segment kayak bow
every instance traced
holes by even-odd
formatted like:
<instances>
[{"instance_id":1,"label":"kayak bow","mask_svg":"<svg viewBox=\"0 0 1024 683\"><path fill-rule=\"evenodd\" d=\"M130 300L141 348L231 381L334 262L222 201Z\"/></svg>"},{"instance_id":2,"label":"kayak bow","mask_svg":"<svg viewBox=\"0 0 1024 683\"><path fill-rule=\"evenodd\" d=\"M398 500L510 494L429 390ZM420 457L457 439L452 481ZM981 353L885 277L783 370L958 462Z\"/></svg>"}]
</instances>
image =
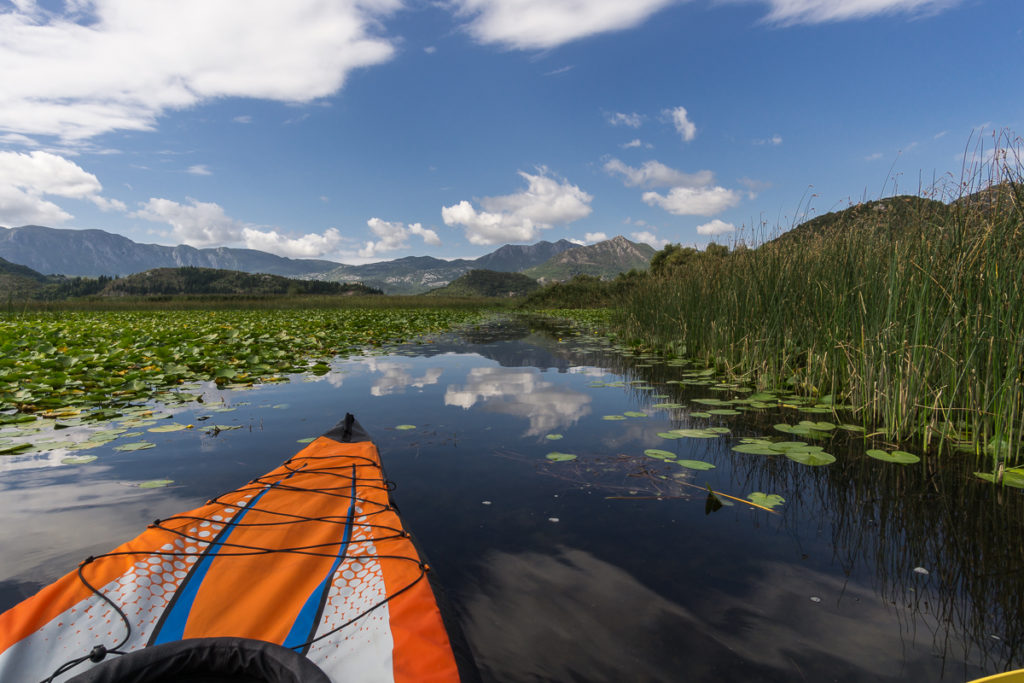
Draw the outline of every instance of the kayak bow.
<instances>
[{"instance_id":1,"label":"kayak bow","mask_svg":"<svg viewBox=\"0 0 1024 683\"><path fill-rule=\"evenodd\" d=\"M73 571L0 616L0 681L74 681L98 683L171 680L297 682L475 680L476 673L456 625L445 621L423 560L392 503L376 446L350 414L347 418L276 469L195 509L152 524L139 536L108 553L86 559Z\"/></svg>"}]
</instances>

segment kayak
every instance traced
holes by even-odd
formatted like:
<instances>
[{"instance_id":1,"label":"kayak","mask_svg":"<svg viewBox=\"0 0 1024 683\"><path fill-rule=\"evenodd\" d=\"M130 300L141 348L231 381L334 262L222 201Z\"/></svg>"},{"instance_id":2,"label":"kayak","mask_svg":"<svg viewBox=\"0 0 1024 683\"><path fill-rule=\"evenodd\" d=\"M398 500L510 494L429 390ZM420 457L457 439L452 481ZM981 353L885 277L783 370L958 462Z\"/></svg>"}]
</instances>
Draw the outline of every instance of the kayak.
<instances>
[{"instance_id":1,"label":"kayak","mask_svg":"<svg viewBox=\"0 0 1024 683\"><path fill-rule=\"evenodd\" d=\"M272 471L193 510L151 523L141 535L104 554L87 558L74 570L0 616L0 681L73 681L77 683L118 683L150 681L257 681L263 683L470 681L478 677L458 627L449 617L431 570L398 516L375 444L350 413L339 424Z\"/></svg>"}]
</instances>

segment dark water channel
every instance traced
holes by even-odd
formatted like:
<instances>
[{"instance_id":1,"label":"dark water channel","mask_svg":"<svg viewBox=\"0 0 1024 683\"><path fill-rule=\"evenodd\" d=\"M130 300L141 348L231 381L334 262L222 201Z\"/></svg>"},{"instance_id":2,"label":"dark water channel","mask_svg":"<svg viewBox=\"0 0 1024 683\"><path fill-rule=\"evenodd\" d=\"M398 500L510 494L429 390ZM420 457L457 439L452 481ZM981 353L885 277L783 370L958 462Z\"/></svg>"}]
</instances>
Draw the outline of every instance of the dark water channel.
<instances>
[{"instance_id":1,"label":"dark water channel","mask_svg":"<svg viewBox=\"0 0 1024 683\"><path fill-rule=\"evenodd\" d=\"M62 453L0 457L0 610L69 570L84 556L105 550L138 533L147 521L189 508L272 468L351 410L377 440L404 517L440 575L486 681L960 681L1024 665L1024 496L974 479L972 471L987 466L967 456L927 457L908 467L867 458L862 441L843 431L819 444L838 459L830 466L810 467L783 457L732 452L740 437L781 436L772 425L808 418L797 409L753 410L701 419L689 415L707 408L694 399L744 395L713 384L677 384L686 369L655 358L635 358L595 339L521 320L451 334L385 355L336 361L331 374L243 391L205 390L206 403L173 407L174 421L195 424L195 429L145 435L158 447L136 453L94 448L95 463L58 467ZM716 466L699 472L643 455L653 447ZM786 502L769 513L738 501L755 492L781 495ZM668 429L728 427L716 438L662 438ZM167 488L139 489L137 482L160 478L174 480ZM576 460L555 463L544 457L553 450L578 456ZM706 485L723 495L709 505ZM652 408L663 402L682 403L682 408ZM212 424L243 428L210 430Z\"/></svg>"}]
</instances>

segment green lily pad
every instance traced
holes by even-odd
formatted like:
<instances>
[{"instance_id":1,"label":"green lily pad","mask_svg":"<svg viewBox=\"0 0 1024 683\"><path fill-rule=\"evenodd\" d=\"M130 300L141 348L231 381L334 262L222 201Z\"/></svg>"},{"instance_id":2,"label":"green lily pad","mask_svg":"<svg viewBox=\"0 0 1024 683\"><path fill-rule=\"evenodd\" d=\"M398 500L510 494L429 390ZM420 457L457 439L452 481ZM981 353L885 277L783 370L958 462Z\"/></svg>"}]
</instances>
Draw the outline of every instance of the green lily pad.
<instances>
[{"instance_id":1,"label":"green lily pad","mask_svg":"<svg viewBox=\"0 0 1024 683\"><path fill-rule=\"evenodd\" d=\"M402 425L398 425L394 428L397 430L404 430L402 431L416 429L417 427L416 425L406 424L400 424Z\"/></svg>"},{"instance_id":2,"label":"green lily pad","mask_svg":"<svg viewBox=\"0 0 1024 683\"><path fill-rule=\"evenodd\" d=\"M668 402L664 402L660 403L652 404L651 408L656 409L676 409L684 407L684 405L680 403Z\"/></svg>"},{"instance_id":3,"label":"green lily pad","mask_svg":"<svg viewBox=\"0 0 1024 683\"><path fill-rule=\"evenodd\" d=\"M1024 489L1024 473L1018 470L1006 469L1003 474L1002 485L1020 489ZM991 483L996 484L996 476L990 473L974 472L975 476Z\"/></svg>"},{"instance_id":4,"label":"green lily pad","mask_svg":"<svg viewBox=\"0 0 1024 683\"><path fill-rule=\"evenodd\" d=\"M155 443L142 441L138 442L135 442L124 444L114 447L114 450L121 451L135 451L151 449L156 447Z\"/></svg>"},{"instance_id":5,"label":"green lily pad","mask_svg":"<svg viewBox=\"0 0 1024 683\"><path fill-rule=\"evenodd\" d=\"M658 437L675 439L680 438L715 438L721 435L710 429L677 429L666 432L659 433Z\"/></svg>"},{"instance_id":6,"label":"green lily pad","mask_svg":"<svg viewBox=\"0 0 1024 683\"><path fill-rule=\"evenodd\" d=\"M139 483L137 488L149 489L165 487L171 484L175 480L165 479L159 479L157 480L151 480Z\"/></svg>"},{"instance_id":7,"label":"green lily pad","mask_svg":"<svg viewBox=\"0 0 1024 683\"><path fill-rule=\"evenodd\" d=\"M754 503L763 507L773 508L784 503L785 499L777 494L766 494L762 492L753 492L747 496L747 499Z\"/></svg>"},{"instance_id":8,"label":"green lily pad","mask_svg":"<svg viewBox=\"0 0 1024 683\"><path fill-rule=\"evenodd\" d=\"M84 456L72 456L66 457L61 460L62 463L68 465L76 465L87 464L97 460L97 456L91 455L86 455Z\"/></svg>"},{"instance_id":9,"label":"green lily pad","mask_svg":"<svg viewBox=\"0 0 1024 683\"><path fill-rule=\"evenodd\" d=\"M664 460L672 460L676 458L675 453L660 449L646 449L643 453L649 457Z\"/></svg>"},{"instance_id":10,"label":"green lily pad","mask_svg":"<svg viewBox=\"0 0 1024 683\"><path fill-rule=\"evenodd\" d=\"M761 455L777 455L781 452L775 449L774 449L767 443L750 443L746 444L740 444L732 448L732 451L746 454Z\"/></svg>"},{"instance_id":11,"label":"green lily pad","mask_svg":"<svg viewBox=\"0 0 1024 683\"><path fill-rule=\"evenodd\" d=\"M174 432L184 430L189 427L186 425L175 423L176 424L163 425L155 427L149 428L148 431L158 433Z\"/></svg>"},{"instance_id":12,"label":"green lily pad","mask_svg":"<svg viewBox=\"0 0 1024 683\"><path fill-rule=\"evenodd\" d=\"M555 462L561 462L575 460L578 456L574 454L565 453L557 452L550 452L545 457L549 460Z\"/></svg>"},{"instance_id":13,"label":"green lily pad","mask_svg":"<svg viewBox=\"0 0 1024 683\"><path fill-rule=\"evenodd\" d=\"M564 437L563 436L562 434L557 434L553 433L545 436L546 439L554 441L555 440L560 440Z\"/></svg>"},{"instance_id":14,"label":"green lily pad","mask_svg":"<svg viewBox=\"0 0 1024 683\"><path fill-rule=\"evenodd\" d=\"M296 443L305 444L311 443L316 440L317 437L306 437L308 438L298 439Z\"/></svg>"},{"instance_id":15,"label":"green lily pad","mask_svg":"<svg viewBox=\"0 0 1024 683\"><path fill-rule=\"evenodd\" d=\"M619 421L629 419L624 415L605 415L601 418L604 420L611 421Z\"/></svg>"},{"instance_id":16,"label":"green lily pad","mask_svg":"<svg viewBox=\"0 0 1024 683\"><path fill-rule=\"evenodd\" d=\"M830 454L818 451L802 450L792 449L784 452L786 457L796 462L810 466L822 466L831 464L835 462L836 458Z\"/></svg>"},{"instance_id":17,"label":"green lily pad","mask_svg":"<svg viewBox=\"0 0 1024 683\"><path fill-rule=\"evenodd\" d=\"M16 444L0 447L0 455L12 455L20 453L33 448L33 444L29 443L19 443L21 444Z\"/></svg>"},{"instance_id":18,"label":"green lily pad","mask_svg":"<svg viewBox=\"0 0 1024 683\"><path fill-rule=\"evenodd\" d=\"M687 460L678 460L674 462L679 465L685 468L695 470L708 470L716 468L714 464L703 461L685 459Z\"/></svg>"},{"instance_id":19,"label":"green lily pad","mask_svg":"<svg viewBox=\"0 0 1024 683\"><path fill-rule=\"evenodd\" d=\"M690 417L697 418L709 418L713 416L710 412L698 411L688 413Z\"/></svg>"},{"instance_id":20,"label":"green lily pad","mask_svg":"<svg viewBox=\"0 0 1024 683\"><path fill-rule=\"evenodd\" d=\"M867 455L875 459L887 462L902 464L913 464L921 461L918 456L908 452L897 450L890 452L878 449L871 449L866 451Z\"/></svg>"},{"instance_id":21,"label":"green lily pad","mask_svg":"<svg viewBox=\"0 0 1024 683\"><path fill-rule=\"evenodd\" d=\"M636 418L645 417L649 417L646 413L638 411L626 411L622 414L628 417Z\"/></svg>"},{"instance_id":22,"label":"green lily pad","mask_svg":"<svg viewBox=\"0 0 1024 683\"><path fill-rule=\"evenodd\" d=\"M707 412L713 415L725 416L728 415L738 415L742 413L738 410L732 409L715 409L707 411Z\"/></svg>"}]
</instances>

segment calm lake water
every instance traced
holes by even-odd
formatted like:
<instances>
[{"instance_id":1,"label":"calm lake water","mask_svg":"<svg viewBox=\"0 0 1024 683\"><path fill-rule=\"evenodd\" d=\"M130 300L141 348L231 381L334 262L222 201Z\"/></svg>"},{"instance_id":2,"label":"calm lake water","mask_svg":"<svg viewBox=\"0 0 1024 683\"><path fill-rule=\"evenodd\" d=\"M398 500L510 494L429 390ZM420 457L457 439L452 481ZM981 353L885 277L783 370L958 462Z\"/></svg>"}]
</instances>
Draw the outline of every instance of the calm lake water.
<instances>
[{"instance_id":1,"label":"calm lake water","mask_svg":"<svg viewBox=\"0 0 1024 683\"><path fill-rule=\"evenodd\" d=\"M148 521L191 508L274 467L351 411L376 440L405 518L444 584L486 681L961 681L1024 664L1024 495L976 481L971 472L989 467L970 456L948 455L904 467L867 458L861 441L842 432L820 443L838 459L832 466L810 467L779 456L733 453L740 437L780 436L773 424L830 417L777 408L695 419L690 413L708 410L694 399L741 397L744 392L707 384L678 384L688 370L655 358L635 358L593 338L512 319L396 349L387 355L337 360L329 374L240 392L204 387L205 402L169 408L174 420L196 428L168 433L141 432L157 447L132 453L113 450L124 438L85 452L99 457L86 465L60 465L67 451L0 457L0 610L68 571L84 556L106 550L139 532ZM716 466L701 472L643 455L652 447ZM714 438L663 439L668 429L713 426L731 430ZM754 492L783 496L785 503L770 513L737 501ZM554 451L577 455L574 461L553 462L544 457ZM172 479L167 488L141 489L139 482ZM682 403L682 408L653 408L664 401ZM722 494L711 505L706 486Z\"/></svg>"}]
</instances>

